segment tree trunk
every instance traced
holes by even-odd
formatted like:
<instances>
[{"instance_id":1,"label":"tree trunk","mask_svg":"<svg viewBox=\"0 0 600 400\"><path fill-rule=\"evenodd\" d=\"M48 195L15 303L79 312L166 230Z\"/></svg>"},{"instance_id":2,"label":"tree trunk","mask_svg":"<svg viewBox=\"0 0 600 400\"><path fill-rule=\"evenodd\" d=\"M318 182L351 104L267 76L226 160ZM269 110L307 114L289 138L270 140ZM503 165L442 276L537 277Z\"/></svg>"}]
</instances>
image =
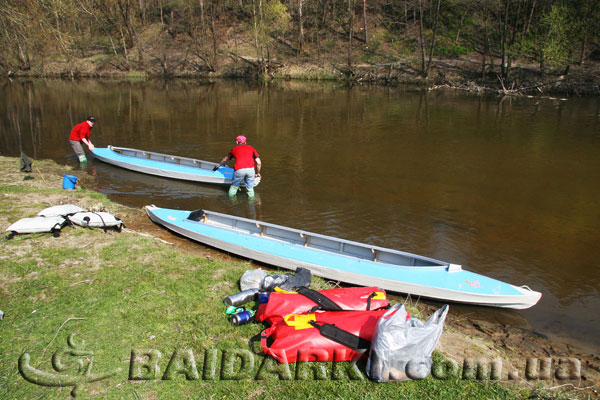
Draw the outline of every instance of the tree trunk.
<instances>
[{"instance_id":1,"label":"tree trunk","mask_svg":"<svg viewBox=\"0 0 600 400\"><path fill-rule=\"evenodd\" d=\"M486 55L489 50L488 41L488 28L487 11L487 7L484 6L483 12L484 34L484 39L482 55L482 59L481 78L485 80L486 59Z\"/></svg>"},{"instance_id":2,"label":"tree trunk","mask_svg":"<svg viewBox=\"0 0 600 400\"><path fill-rule=\"evenodd\" d=\"M142 26L145 26L146 24L146 8L143 0L139 0L139 3L138 1L141 17L141 22Z\"/></svg>"},{"instance_id":3,"label":"tree trunk","mask_svg":"<svg viewBox=\"0 0 600 400\"><path fill-rule=\"evenodd\" d=\"M509 4L510 0L504 0L505 4L504 11L502 15L503 16L501 36L501 77L504 82L508 80L506 64L506 46L508 26L508 20Z\"/></svg>"},{"instance_id":4,"label":"tree trunk","mask_svg":"<svg viewBox=\"0 0 600 400\"><path fill-rule=\"evenodd\" d=\"M423 0L419 0L418 6L419 10L419 40L421 59L421 76L425 78L427 77L426 73L425 52L424 33L423 10Z\"/></svg>"},{"instance_id":5,"label":"tree trunk","mask_svg":"<svg viewBox=\"0 0 600 400\"><path fill-rule=\"evenodd\" d=\"M203 0L199 0L200 14L201 33L203 34L206 32L205 23L205 19L204 2Z\"/></svg>"},{"instance_id":6,"label":"tree trunk","mask_svg":"<svg viewBox=\"0 0 600 400\"><path fill-rule=\"evenodd\" d=\"M526 28L525 32L528 33L534 13L536 5L536 0L533 0L532 6L528 21L527 20Z\"/></svg>"},{"instance_id":7,"label":"tree trunk","mask_svg":"<svg viewBox=\"0 0 600 400\"><path fill-rule=\"evenodd\" d=\"M433 55L435 47L436 38L438 27L439 16L439 12L441 0L438 0L437 2L434 19L434 24L433 35L430 49L426 72L426 76L428 76L430 71Z\"/></svg>"},{"instance_id":8,"label":"tree trunk","mask_svg":"<svg viewBox=\"0 0 600 400\"><path fill-rule=\"evenodd\" d=\"M579 64L582 65L583 65L586 60L585 53L585 51L587 43L587 33L585 33L581 42L581 47L579 60Z\"/></svg>"},{"instance_id":9,"label":"tree trunk","mask_svg":"<svg viewBox=\"0 0 600 400\"><path fill-rule=\"evenodd\" d=\"M520 0L517 4L517 9L511 37L511 44L515 42L516 41L516 37L518 30L518 24L520 19L521 13L521 3Z\"/></svg>"},{"instance_id":10,"label":"tree trunk","mask_svg":"<svg viewBox=\"0 0 600 400\"><path fill-rule=\"evenodd\" d=\"M348 32L348 38L347 59L349 69L352 65L352 42L353 34L354 12L354 0L348 0L348 13L349 13L348 17L349 21Z\"/></svg>"},{"instance_id":11,"label":"tree trunk","mask_svg":"<svg viewBox=\"0 0 600 400\"><path fill-rule=\"evenodd\" d=\"M364 37L364 41L367 46L368 44L368 38L367 13L367 0L363 0L363 23Z\"/></svg>"},{"instance_id":12,"label":"tree trunk","mask_svg":"<svg viewBox=\"0 0 600 400\"><path fill-rule=\"evenodd\" d=\"M457 37L456 35L455 43L458 44L460 38L460 34L463 26L464 20L464 18L466 14L469 10L467 9L461 16L460 22L459 25L457 32Z\"/></svg>"},{"instance_id":13,"label":"tree trunk","mask_svg":"<svg viewBox=\"0 0 600 400\"><path fill-rule=\"evenodd\" d=\"M138 62L139 66L144 67L144 56L142 46L136 31L133 19L131 8L130 0L117 0L117 4L119 8L122 18L124 24L129 37L130 43L135 43L138 50ZM125 46L125 40L124 43Z\"/></svg>"},{"instance_id":14,"label":"tree trunk","mask_svg":"<svg viewBox=\"0 0 600 400\"><path fill-rule=\"evenodd\" d=\"M259 27L261 32L265 31L264 30L263 25L263 6L262 8L263 3L262 0L259 0L258 4L259 6L258 12L259 20ZM261 64L260 63L262 72L266 72L265 59L265 50L263 47L262 43L260 44L261 52L261 58L260 56ZM270 48L266 47L267 55L267 59L269 56L269 49Z\"/></svg>"},{"instance_id":15,"label":"tree trunk","mask_svg":"<svg viewBox=\"0 0 600 400\"><path fill-rule=\"evenodd\" d=\"M329 8L329 0L327 0L323 2L323 12L321 20L321 26L325 26L327 20L327 16Z\"/></svg>"},{"instance_id":16,"label":"tree trunk","mask_svg":"<svg viewBox=\"0 0 600 400\"><path fill-rule=\"evenodd\" d=\"M215 24L215 20L216 8L215 4L218 0L213 0L211 3L211 15L210 28L212 37L213 47L213 71L216 71L218 68L218 49L216 33Z\"/></svg>"},{"instance_id":17,"label":"tree trunk","mask_svg":"<svg viewBox=\"0 0 600 400\"><path fill-rule=\"evenodd\" d=\"M257 58L259 58L260 54L259 48L258 37L258 23L257 19L256 10L255 0L252 0L252 18L253 22L254 38L255 46L257 54Z\"/></svg>"},{"instance_id":18,"label":"tree trunk","mask_svg":"<svg viewBox=\"0 0 600 400\"><path fill-rule=\"evenodd\" d=\"M137 33L133 19L133 13L129 12L129 21L134 38L136 42L136 46L138 50L139 61L139 65L143 68L144 68L144 53L141 42Z\"/></svg>"},{"instance_id":19,"label":"tree trunk","mask_svg":"<svg viewBox=\"0 0 600 400\"><path fill-rule=\"evenodd\" d=\"M417 7L413 7L413 24L417 24L418 23L417 16ZM420 3L423 0L416 0L419 2L419 7L423 7L422 6ZM420 12L420 9L419 10Z\"/></svg>"},{"instance_id":20,"label":"tree trunk","mask_svg":"<svg viewBox=\"0 0 600 400\"><path fill-rule=\"evenodd\" d=\"M29 70L31 67L30 60L28 52L26 45L22 46L17 37L17 45L19 56L19 58L21 62L21 64L19 68L22 70Z\"/></svg>"},{"instance_id":21,"label":"tree trunk","mask_svg":"<svg viewBox=\"0 0 600 400\"><path fill-rule=\"evenodd\" d=\"M126 61L127 69L129 69L129 59L128 52L127 43L122 27L119 27L119 29L121 36L123 47L125 59Z\"/></svg>"},{"instance_id":22,"label":"tree trunk","mask_svg":"<svg viewBox=\"0 0 600 400\"><path fill-rule=\"evenodd\" d=\"M304 42L303 19L303 1L305 0L298 0L298 55L300 58L303 54L304 50Z\"/></svg>"}]
</instances>

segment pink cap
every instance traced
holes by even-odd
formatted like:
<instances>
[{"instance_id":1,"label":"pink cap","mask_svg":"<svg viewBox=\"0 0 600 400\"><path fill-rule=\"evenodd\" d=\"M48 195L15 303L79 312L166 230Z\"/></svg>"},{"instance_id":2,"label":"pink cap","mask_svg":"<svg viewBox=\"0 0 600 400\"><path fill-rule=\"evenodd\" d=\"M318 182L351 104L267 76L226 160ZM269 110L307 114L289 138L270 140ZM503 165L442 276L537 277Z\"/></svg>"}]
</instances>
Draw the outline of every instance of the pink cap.
<instances>
[{"instance_id":1,"label":"pink cap","mask_svg":"<svg viewBox=\"0 0 600 400\"><path fill-rule=\"evenodd\" d=\"M242 135L236 137L236 141L242 144L245 144L246 142L246 137Z\"/></svg>"}]
</instances>

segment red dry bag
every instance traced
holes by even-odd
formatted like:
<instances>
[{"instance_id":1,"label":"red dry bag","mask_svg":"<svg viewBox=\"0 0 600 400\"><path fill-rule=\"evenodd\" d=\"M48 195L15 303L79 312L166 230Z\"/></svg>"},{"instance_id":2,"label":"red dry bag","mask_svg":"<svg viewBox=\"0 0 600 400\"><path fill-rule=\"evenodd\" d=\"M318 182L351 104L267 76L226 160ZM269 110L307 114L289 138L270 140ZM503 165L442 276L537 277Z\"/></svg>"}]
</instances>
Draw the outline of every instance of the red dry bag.
<instances>
[{"instance_id":1,"label":"red dry bag","mask_svg":"<svg viewBox=\"0 0 600 400\"><path fill-rule=\"evenodd\" d=\"M328 289L317 291L303 287L297 289L297 293L281 292L270 292L267 304L260 304L256 314L255 319L260 322L264 321L271 324L282 320L284 316L291 314L303 314L319 310L326 311L375 310L390 306L385 291L376 287L357 287Z\"/></svg>"},{"instance_id":2,"label":"red dry bag","mask_svg":"<svg viewBox=\"0 0 600 400\"><path fill-rule=\"evenodd\" d=\"M261 346L265 354L270 355L281 363L293 363L299 361L351 361L368 354L371 339L375 331L379 319L386 313L386 309L371 311L347 311L319 312L300 315L296 314L291 314L276 322L261 333Z\"/></svg>"}]
</instances>

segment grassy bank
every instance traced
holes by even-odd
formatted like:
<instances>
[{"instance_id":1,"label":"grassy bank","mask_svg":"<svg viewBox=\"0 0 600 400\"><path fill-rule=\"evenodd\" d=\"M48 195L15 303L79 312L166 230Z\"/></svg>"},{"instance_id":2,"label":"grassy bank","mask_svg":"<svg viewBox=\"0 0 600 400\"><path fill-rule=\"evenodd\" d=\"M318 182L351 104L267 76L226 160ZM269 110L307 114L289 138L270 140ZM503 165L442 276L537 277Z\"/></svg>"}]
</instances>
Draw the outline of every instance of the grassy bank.
<instances>
[{"instance_id":1,"label":"grassy bank","mask_svg":"<svg viewBox=\"0 0 600 400\"><path fill-rule=\"evenodd\" d=\"M10 240L0 238L0 308L5 314L0 327L0 399L69 398L73 391L82 397L125 398L244 398L359 398L363 399L408 398L526 398L537 393L530 388L511 389L495 382L461 379L456 374L444 380L431 377L421 381L379 384L366 380L362 363L358 374L347 362L336 365L315 363L284 366L264 357L257 342L262 326L255 323L237 327L229 323L224 312L223 297L238 291L238 280L245 270L255 267L251 263L225 257L209 257L130 228L117 232L66 226L58 238L48 234L19 235ZM76 204L86 209L104 210L121 217L126 224L142 216L143 211L115 204L101 194L78 188L72 192L61 189L62 174L71 172L50 162L35 162L43 173L32 173L33 179L23 180L26 175L18 171L19 159L0 157L0 225L3 229L20 218L33 216L42 209L55 204ZM37 383L26 382L20 369L33 375ZM325 287L325 281L317 280L316 287ZM19 359L28 361L19 367ZM454 331L454 340L461 340ZM444 357L436 353L437 361Z\"/></svg>"}]
</instances>

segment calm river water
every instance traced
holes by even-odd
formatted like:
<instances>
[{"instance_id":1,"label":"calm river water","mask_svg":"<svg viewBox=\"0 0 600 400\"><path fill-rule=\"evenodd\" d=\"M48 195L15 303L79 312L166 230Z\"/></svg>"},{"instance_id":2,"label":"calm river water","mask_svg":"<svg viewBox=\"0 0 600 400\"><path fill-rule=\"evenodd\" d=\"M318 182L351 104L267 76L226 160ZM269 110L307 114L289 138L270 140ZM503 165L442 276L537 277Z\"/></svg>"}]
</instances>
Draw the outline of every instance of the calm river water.
<instances>
[{"instance_id":1,"label":"calm river water","mask_svg":"<svg viewBox=\"0 0 600 400\"><path fill-rule=\"evenodd\" d=\"M507 98L477 96L455 92L425 92L401 88L367 87L344 88L333 84L284 83L265 88L240 82L201 83L188 81L144 82L34 80L3 82L0 91L0 153L15 157L22 151L37 159L53 159L60 163L77 165L67 140L71 127L92 114L98 119L91 138L98 147L113 145L218 161L230 150L237 134L244 134L260 153L263 164L263 180L253 201L240 194L236 200L228 199L225 187L186 183L129 172L92 159L86 169L96 175L97 189L119 202L138 207L150 204L171 208L212 210L410 252L460 264L470 270L519 285L525 284L544 294L538 306L522 311L452 305L450 311L533 329L550 336L567 338L597 350L600 342L600 98Z\"/></svg>"}]
</instances>

